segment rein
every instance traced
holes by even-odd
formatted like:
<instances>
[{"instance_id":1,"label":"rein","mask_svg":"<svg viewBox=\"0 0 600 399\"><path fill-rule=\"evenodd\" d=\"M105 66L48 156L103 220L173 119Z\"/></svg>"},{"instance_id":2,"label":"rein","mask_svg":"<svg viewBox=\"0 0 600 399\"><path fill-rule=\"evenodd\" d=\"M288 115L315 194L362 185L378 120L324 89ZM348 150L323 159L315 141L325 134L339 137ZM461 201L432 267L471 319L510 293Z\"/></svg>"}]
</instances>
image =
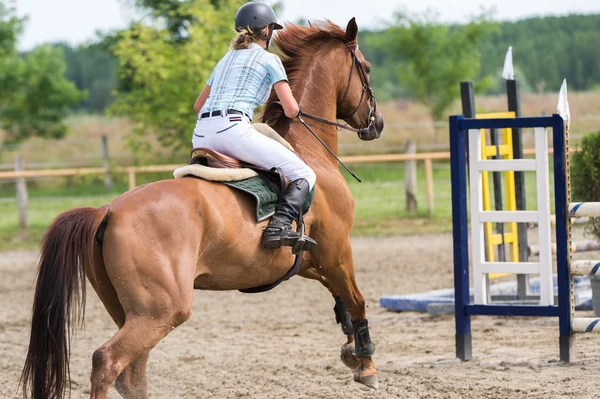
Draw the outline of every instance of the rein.
<instances>
[{"instance_id":1,"label":"rein","mask_svg":"<svg viewBox=\"0 0 600 399\"><path fill-rule=\"evenodd\" d=\"M297 117L299 120L313 135L329 152L338 162L345 169L359 182L363 181L347 167L339 158L327 145L306 123L299 114ZM324 120L328 122L330 121Z\"/></svg>"},{"instance_id":2,"label":"rein","mask_svg":"<svg viewBox=\"0 0 600 399\"><path fill-rule=\"evenodd\" d=\"M369 128L359 128L361 129L354 128L348 125L341 124L312 114L306 113L300 110L298 116L298 117L305 116L306 118L314 120L324 124L335 126L338 128L358 133L360 134L369 130Z\"/></svg>"}]
</instances>

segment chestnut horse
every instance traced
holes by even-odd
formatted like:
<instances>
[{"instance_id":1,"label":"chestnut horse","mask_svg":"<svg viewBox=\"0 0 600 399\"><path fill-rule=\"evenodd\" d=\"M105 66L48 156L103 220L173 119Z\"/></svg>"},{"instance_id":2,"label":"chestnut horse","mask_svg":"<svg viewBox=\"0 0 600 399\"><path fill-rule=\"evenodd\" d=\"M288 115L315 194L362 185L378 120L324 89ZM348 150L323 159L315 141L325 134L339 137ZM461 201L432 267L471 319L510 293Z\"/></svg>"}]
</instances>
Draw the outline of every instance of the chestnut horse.
<instances>
[{"instance_id":1,"label":"chestnut horse","mask_svg":"<svg viewBox=\"0 0 600 399\"><path fill-rule=\"evenodd\" d=\"M138 187L120 196L106 206L74 209L61 214L53 222L43 240L34 300L30 342L21 380L24 394L36 399L63 398L70 385L69 362L69 344L73 324L82 320L85 307L85 280L86 276L118 328L118 332L92 355L91 398L106 399L110 385L115 383L118 391L124 398L147 398L146 367L150 350L170 332L192 316L193 290L240 290L270 284L286 273L295 258L288 249L263 249L260 237L267 222L255 222L255 206L250 197L222 184L187 177L160 181ZM355 370L354 379L371 387L377 387L377 373L371 358L374 348L370 340L364 299L356 283L350 239L354 209L353 198L335 160L298 120L286 119L272 95L263 117L291 144L317 174L316 194L312 207L305 219L307 233L319 243L318 248L304 255L300 276L320 281L336 299L335 315L348 339L342 347L342 361ZM274 41L285 56L284 62L293 91L303 111L330 120L343 119L354 128L373 127L359 132L360 139L371 140L380 137L384 119L374 111L368 75L371 66L357 49L357 24L352 18L345 31L331 22L319 27L288 26ZM312 128L333 151L337 153L337 131L334 126L309 121Z\"/></svg>"}]
</instances>

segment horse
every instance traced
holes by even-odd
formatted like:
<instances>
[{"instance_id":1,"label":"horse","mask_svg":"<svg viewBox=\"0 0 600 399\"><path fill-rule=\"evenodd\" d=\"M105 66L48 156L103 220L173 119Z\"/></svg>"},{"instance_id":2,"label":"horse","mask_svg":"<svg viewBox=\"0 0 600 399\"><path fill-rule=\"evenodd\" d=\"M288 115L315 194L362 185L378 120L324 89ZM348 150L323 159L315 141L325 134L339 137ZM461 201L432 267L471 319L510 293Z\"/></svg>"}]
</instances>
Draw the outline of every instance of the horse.
<instances>
[{"instance_id":1,"label":"horse","mask_svg":"<svg viewBox=\"0 0 600 399\"><path fill-rule=\"evenodd\" d=\"M219 183L189 177L158 181L132 189L104 206L72 209L56 216L42 240L31 320L31 335L20 384L24 394L36 399L63 398L70 388L69 355L70 338L75 324L84 320L86 277L118 328L117 333L92 354L91 399L104 399L112 383L124 398L148 398L146 368L150 350L170 332L191 317L194 290L243 290L272 283L285 274L295 257L288 249L264 249L260 238L267 221L256 222L254 204L248 196ZM303 255L299 276L317 280L330 291L335 301L335 317L347 339L341 348L341 360L353 370L355 381L377 389L377 372L372 359L374 348L369 335L365 301L356 283L350 239L354 213L353 198L333 156L298 121L286 118L272 93L262 115L315 171L317 178L314 202L305 219L306 232L319 243L317 248ZM357 38L358 28L354 17L344 29L330 22L306 27L290 25L273 40L283 55L291 86L304 114L330 121L340 119L349 124L362 140L372 140L380 137L383 127L383 116L377 112L369 76L371 66L358 49ZM335 123L313 123L311 128L333 152L337 154L338 140Z\"/></svg>"}]
</instances>

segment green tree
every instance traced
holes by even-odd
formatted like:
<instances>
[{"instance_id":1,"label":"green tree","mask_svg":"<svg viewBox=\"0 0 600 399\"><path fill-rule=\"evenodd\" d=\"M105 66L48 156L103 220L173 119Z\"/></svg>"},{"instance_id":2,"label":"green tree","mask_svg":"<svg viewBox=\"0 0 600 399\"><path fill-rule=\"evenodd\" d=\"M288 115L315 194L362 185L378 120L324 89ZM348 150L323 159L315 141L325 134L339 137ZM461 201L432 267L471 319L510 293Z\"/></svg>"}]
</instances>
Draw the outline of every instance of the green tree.
<instances>
[{"instance_id":1,"label":"green tree","mask_svg":"<svg viewBox=\"0 0 600 399\"><path fill-rule=\"evenodd\" d=\"M572 195L574 201L581 202L593 202L600 201L600 130L598 132L587 134L582 139L577 152L573 153L571 157L570 168L570 175ZM586 228L587 232L600 241L600 218L592 218L592 222Z\"/></svg>"},{"instance_id":2,"label":"green tree","mask_svg":"<svg viewBox=\"0 0 600 399\"><path fill-rule=\"evenodd\" d=\"M583 202L593 202L600 201L600 131L588 134L583 137L579 146L578 151L571 155L570 170L572 194L574 201Z\"/></svg>"},{"instance_id":3,"label":"green tree","mask_svg":"<svg viewBox=\"0 0 600 399\"><path fill-rule=\"evenodd\" d=\"M170 29L138 24L133 26L128 30L120 33L112 51L119 57L121 85L115 102L111 108L113 112L131 117L139 125L131 134L131 142L139 151L149 148L148 134L152 134L165 146L178 150L189 149L195 118L192 107L198 94L204 86L212 70L218 61L225 53L233 36L233 17L238 8L245 2L240 0L220 0L217 8L211 0L194 0L189 2L183 2L179 10L184 15L191 15L196 22L187 26L186 41L175 40Z\"/></svg>"},{"instance_id":4,"label":"green tree","mask_svg":"<svg viewBox=\"0 0 600 399\"><path fill-rule=\"evenodd\" d=\"M191 11L190 5L195 0L136 0L135 5L141 10L152 12L151 19L153 20L162 23L170 35L173 40L180 42L184 41L188 39L188 27L198 22L197 18ZM220 0L209 1L213 6L218 7Z\"/></svg>"},{"instance_id":5,"label":"green tree","mask_svg":"<svg viewBox=\"0 0 600 399\"><path fill-rule=\"evenodd\" d=\"M477 18L463 26L449 26L441 24L429 13L422 16L402 14L397 14L397 24L386 31L383 45L399 60L396 72L412 97L429 107L433 120L440 120L444 115L446 110L459 96L459 82L466 80L475 80L479 74L480 64L480 54L477 48L478 43L492 30L492 25L487 22L484 16ZM477 89L482 89L491 83L491 78L486 78L476 84Z\"/></svg>"},{"instance_id":6,"label":"green tree","mask_svg":"<svg viewBox=\"0 0 600 399\"><path fill-rule=\"evenodd\" d=\"M65 43L58 43L53 45L63 51L67 68L65 75L69 80L73 82L78 89L87 91L89 94L88 98L77 107L78 110L84 110L92 112L103 112L113 101L113 92L117 86L117 77L118 59L107 49L100 43L86 44L72 47Z\"/></svg>"},{"instance_id":7,"label":"green tree","mask_svg":"<svg viewBox=\"0 0 600 399\"><path fill-rule=\"evenodd\" d=\"M151 12L155 21L162 23L166 30L170 33L173 40L179 42L185 41L189 38L188 33L189 27L199 22L197 16L190 6L197 0L135 0L135 5L141 10ZM230 0L210 0L207 2L217 10L221 7L228 8ZM277 14L282 7L281 1L271 4ZM240 5L246 2L257 0L244 0ZM233 14L230 19L233 20Z\"/></svg>"},{"instance_id":8,"label":"green tree","mask_svg":"<svg viewBox=\"0 0 600 399\"><path fill-rule=\"evenodd\" d=\"M76 89L73 83L64 78L65 62L61 51L47 46L38 47L30 53L23 56L19 55L16 48L16 40L23 28L24 20L16 17L13 9L8 6L6 2L0 0L0 127L3 131L4 141L11 143L19 142L33 136L56 138L61 138L67 133L67 127L63 121L70 108L82 100L83 94Z\"/></svg>"}]
</instances>

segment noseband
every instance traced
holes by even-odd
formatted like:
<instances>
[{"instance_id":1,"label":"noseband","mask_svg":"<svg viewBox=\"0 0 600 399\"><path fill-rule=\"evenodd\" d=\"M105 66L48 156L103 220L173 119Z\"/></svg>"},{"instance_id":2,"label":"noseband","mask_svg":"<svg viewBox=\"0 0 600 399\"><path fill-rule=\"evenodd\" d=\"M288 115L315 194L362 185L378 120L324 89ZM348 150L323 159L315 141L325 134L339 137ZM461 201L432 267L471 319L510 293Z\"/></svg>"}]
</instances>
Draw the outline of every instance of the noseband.
<instances>
[{"instance_id":1,"label":"noseband","mask_svg":"<svg viewBox=\"0 0 600 399\"><path fill-rule=\"evenodd\" d=\"M375 120L376 104L374 93L369 83L361 61L356 54L357 48L352 48L346 45L352 57L352 64L347 86L343 95L337 104L338 109L348 95L354 71L356 69L358 70L358 74L362 85L362 91L360 100L354 111L347 115L343 116L337 116L337 119L344 119L353 116L358 111L364 100L365 92L368 95L370 108L367 127L358 129L350 126L341 124L321 117L300 111L298 117L302 116L326 124L335 126L341 129L355 132L359 134L368 132L371 128Z\"/></svg>"}]
</instances>

